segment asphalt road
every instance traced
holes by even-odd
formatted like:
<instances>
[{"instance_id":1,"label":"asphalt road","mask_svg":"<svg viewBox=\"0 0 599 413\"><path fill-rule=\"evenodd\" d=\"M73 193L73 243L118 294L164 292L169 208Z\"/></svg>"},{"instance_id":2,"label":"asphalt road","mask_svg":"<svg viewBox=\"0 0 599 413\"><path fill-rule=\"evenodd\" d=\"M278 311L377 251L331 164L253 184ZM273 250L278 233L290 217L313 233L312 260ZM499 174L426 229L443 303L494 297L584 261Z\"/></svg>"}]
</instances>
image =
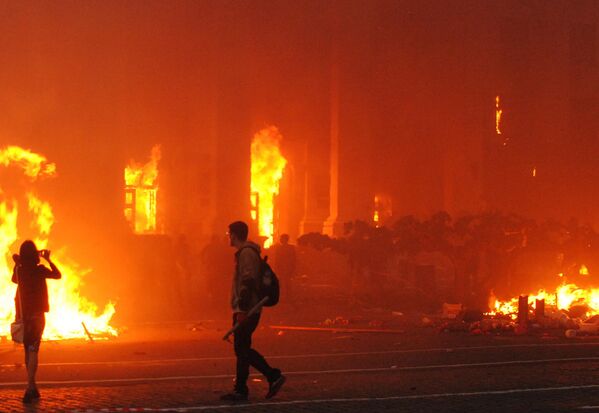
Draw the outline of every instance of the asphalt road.
<instances>
[{"instance_id":1,"label":"asphalt road","mask_svg":"<svg viewBox=\"0 0 599 413\"><path fill-rule=\"evenodd\" d=\"M268 319L255 335L254 344L274 366L282 368L289 381L274 400L265 401L266 382L256 374L250 378L250 403L239 405L222 404L218 397L233 386L234 362L231 345L221 340L225 325L192 331L184 324L136 328L111 341L90 343L81 340L42 343L39 383L42 394L41 402L25 408L20 400L23 392L25 373L22 363L22 350L9 343L0 344L0 412L48 412L179 411L300 412L366 411L439 412L488 411L506 412L599 411L599 339L566 339L551 337L472 336L465 334L439 334L434 329L420 328L408 329L405 334L283 331L268 328Z\"/></svg>"}]
</instances>

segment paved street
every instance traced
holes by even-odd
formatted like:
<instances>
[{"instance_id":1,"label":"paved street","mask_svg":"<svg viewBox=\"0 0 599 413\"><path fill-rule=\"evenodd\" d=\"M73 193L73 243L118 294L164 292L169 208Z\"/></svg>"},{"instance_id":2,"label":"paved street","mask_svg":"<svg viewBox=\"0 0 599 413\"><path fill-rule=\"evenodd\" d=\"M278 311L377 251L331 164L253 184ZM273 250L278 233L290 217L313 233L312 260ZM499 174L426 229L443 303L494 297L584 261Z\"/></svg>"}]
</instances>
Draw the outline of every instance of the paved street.
<instances>
[{"instance_id":1,"label":"paved street","mask_svg":"<svg viewBox=\"0 0 599 413\"><path fill-rule=\"evenodd\" d=\"M225 325L214 325L194 332L185 324L132 328L117 339L103 342L68 341L43 343L39 376L42 401L26 409L21 402L25 373L22 363L22 351L9 343L0 344L0 412L77 412L148 411L161 412L228 411L251 412L412 411L508 411L512 412L547 411L599 411L599 340L587 339L567 340L553 337L501 337L438 333L433 329L421 328L407 329L404 334L283 331L269 328L268 318L255 336L255 347L262 351L273 365L282 368L289 381L273 401L265 401L266 382L256 375L251 378L249 404L227 405L219 402L219 395L232 388L234 368L231 345L221 340Z\"/></svg>"}]
</instances>

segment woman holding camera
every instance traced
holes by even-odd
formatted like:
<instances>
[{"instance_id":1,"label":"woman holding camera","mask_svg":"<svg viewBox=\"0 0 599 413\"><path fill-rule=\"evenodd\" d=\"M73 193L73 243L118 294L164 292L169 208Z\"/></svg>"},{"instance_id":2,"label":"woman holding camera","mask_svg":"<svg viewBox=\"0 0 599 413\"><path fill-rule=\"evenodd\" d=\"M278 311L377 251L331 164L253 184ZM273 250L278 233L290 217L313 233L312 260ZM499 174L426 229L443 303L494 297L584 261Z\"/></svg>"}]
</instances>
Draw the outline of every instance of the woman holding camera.
<instances>
[{"instance_id":1,"label":"woman holding camera","mask_svg":"<svg viewBox=\"0 0 599 413\"><path fill-rule=\"evenodd\" d=\"M28 378L28 386L23 398L23 403L30 403L40 398L35 379L38 365L38 354L45 325L45 313L49 311L48 292L46 278L61 279L61 272L51 260L49 250L43 250L39 251L33 241L27 240L21 244L19 254L12 255L15 263L11 282L18 284L15 300L16 308L16 319L24 322L24 338L25 362ZM50 268L40 264L40 256L46 260Z\"/></svg>"}]
</instances>

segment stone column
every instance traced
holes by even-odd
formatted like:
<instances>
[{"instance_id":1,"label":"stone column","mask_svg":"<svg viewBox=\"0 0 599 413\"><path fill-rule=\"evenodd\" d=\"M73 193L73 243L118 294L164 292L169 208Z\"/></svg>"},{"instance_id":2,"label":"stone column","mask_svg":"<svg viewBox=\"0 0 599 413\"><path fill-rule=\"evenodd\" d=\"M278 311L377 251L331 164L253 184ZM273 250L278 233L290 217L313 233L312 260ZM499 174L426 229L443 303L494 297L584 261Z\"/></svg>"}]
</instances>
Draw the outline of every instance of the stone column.
<instances>
[{"instance_id":1,"label":"stone column","mask_svg":"<svg viewBox=\"0 0 599 413\"><path fill-rule=\"evenodd\" d=\"M371 103L371 71L373 55L371 29L375 24L371 4L360 2L341 2L332 4L332 34L330 104L330 193L329 216L324 225L323 231L330 236L343 236L343 227L346 222L358 219L368 221L372 219L374 196L372 178L371 149L374 144L370 126L372 108Z\"/></svg>"}]
</instances>

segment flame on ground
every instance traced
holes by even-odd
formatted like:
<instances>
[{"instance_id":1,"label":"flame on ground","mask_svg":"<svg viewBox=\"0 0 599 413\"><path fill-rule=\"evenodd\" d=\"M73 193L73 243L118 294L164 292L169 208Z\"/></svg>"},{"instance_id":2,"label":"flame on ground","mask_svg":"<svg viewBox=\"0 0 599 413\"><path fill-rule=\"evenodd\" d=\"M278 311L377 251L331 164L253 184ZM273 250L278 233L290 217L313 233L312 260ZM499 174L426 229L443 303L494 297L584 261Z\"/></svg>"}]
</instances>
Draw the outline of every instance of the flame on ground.
<instances>
[{"instance_id":1,"label":"flame on ground","mask_svg":"<svg viewBox=\"0 0 599 413\"><path fill-rule=\"evenodd\" d=\"M125 216L136 234L146 234L157 233L157 224L158 164L161 157L161 149L159 145L155 145L152 149L150 159L145 165L140 164L132 160L124 170L125 188Z\"/></svg>"},{"instance_id":2,"label":"flame on ground","mask_svg":"<svg viewBox=\"0 0 599 413\"><path fill-rule=\"evenodd\" d=\"M528 295L528 301L530 308L535 308L536 300L545 300L546 305L555 307L559 310L568 310L574 306L586 306L587 310L584 317L588 318L599 313L599 288L583 288L579 287L575 284L562 284L556 289L555 293L549 293L542 289L536 293ZM518 312L518 296L506 301L497 300L495 297L491 297L491 304L493 310L488 314L492 315L503 314L515 319Z\"/></svg>"},{"instance_id":3,"label":"flame on ground","mask_svg":"<svg viewBox=\"0 0 599 413\"><path fill-rule=\"evenodd\" d=\"M109 323L116 310L112 303L107 304L101 314L98 315L98 306L80 295L79 289L82 284L82 278L86 272L66 256L66 249L52 252L52 259L61 270L63 275L61 280L49 280L48 285L50 304L50 311L46 316L44 339L85 338L86 334L82 323L95 338L117 335L117 332ZM0 259L0 336L8 336L10 332L10 323L14 320L15 314L14 298L17 286L10 281L13 266L11 256L19 247L18 220L20 214L24 215L30 223L30 231L37 235L34 240L39 249L47 248L49 236L54 222L54 216L50 203L41 200L35 193L31 185L26 193L27 208L20 208L17 198L7 199L7 195L0 191L3 197L0 201ZM56 168L54 164L48 163L44 156L15 146L10 146L0 150L0 164L7 167L12 166L19 167L32 183L42 176L55 176Z\"/></svg>"},{"instance_id":4,"label":"flame on ground","mask_svg":"<svg viewBox=\"0 0 599 413\"><path fill-rule=\"evenodd\" d=\"M279 186L287 161L282 155L280 149L280 144L282 136L276 127L270 126L261 130L254 135L251 147L251 190L252 194L251 201L252 209L257 211L257 215L259 234L267 238L264 243L264 247L267 248L273 243L274 227L274 198L279 192Z\"/></svg>"}]
</instances>

